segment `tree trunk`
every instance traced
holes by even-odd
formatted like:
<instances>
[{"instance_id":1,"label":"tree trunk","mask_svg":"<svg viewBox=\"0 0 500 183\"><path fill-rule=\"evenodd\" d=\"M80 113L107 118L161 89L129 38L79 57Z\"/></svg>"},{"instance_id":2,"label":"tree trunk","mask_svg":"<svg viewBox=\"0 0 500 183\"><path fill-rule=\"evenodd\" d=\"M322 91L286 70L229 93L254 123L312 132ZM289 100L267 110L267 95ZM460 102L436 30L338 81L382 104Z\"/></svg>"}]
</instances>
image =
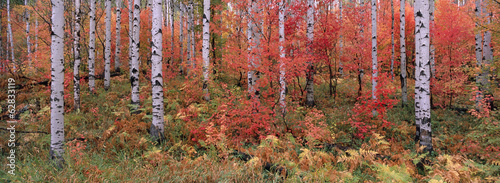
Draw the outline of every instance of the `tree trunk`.
<instances>
[{"instance_id":1,"label":"tree trunk","mask_svg":"<svg viewBox=\"0 0 500 183\"><path fill-rule=\"evenodd\" d=\"M260 43L261 33L259 32L260 20L256 18L255 14L259 14L260 12L259 7L258 9L259 4L259 0L250 0L250 4L248 8L248 28L247 33L249 46L248 48L249 54L248 69L248 88L251 100L254 100L254 105L258 105L260 94L259 87L257 82L259 78L259 73L258 69L260 66Z\"/></svg>"},{"instance_id":2,"label":"tree trunk","mask_svg":"<svg viewBox=\"0 0 500 183\"><path fill-rule=\"evenodd\" d=\"M133 4L134 0L128 0L129 4L128 6L129 10L129 47L128 49L129 53L128 57L129 55L129 76L133 75L132 74L132 65L131 67L132 59L132 55L133 49L132 51L133 43L133 16L134 18L133 11L134 9Z\"/></svg>"},{"instance_id":3,"label":"tree trunk","mask_svg":"<svg viewBox=\"0 0 500 183\"><path fill-rule=\"evenodd\" d=\"M210 36L210 0L204 0L203 6L204 4L203 27L203 43L202 47L203 67L203 74L204 78L203 85L204 99L207 101L211 100L210 99L210 94L208 90L209 78L209 70L210 64L209 57L210 49L209 51L210 45L209 46Z\"/></svg>"},{"instance_id":4,"label":"tree trunk","mask_svg":"<svg viewBox=\"0 0 500 183\"><path fill-rule=\"evenodd\" d=\"M314 96L314 65L312 61L312 57L314 56L313 52L312 45L314 38L314 0L308 0L307 3L308 8L307 13L307 32L308 44L307 48L309 53L311 55L307 62L306 81L306 101L305 105L310 107L315 105Z\"/></svg>"},{"instance_id":5,"label":"tree trunk","mask_svg":"<svg viewBox=\"0 0 500 183\"><path fill-rule=\"evenodd\" d=\"M416 67L415 104L415 115L416 125L420 124L420 134L419 141L421 146L425 146L425 151L433 151L432 142L431 118L430 97L430 55L429 51L430 37L430 32L429 27L430 21L429 0L418 0L415 2L416 26L416 39L420 39L416 43L417 48L418 46L416 57L416 63L419 67Z\"/></svg>"},{"instance_id":6,"label":"tree trunk","mask_svg":"<svg viewBox=\"0 0 500 183\"><path fill-rule=\"evenodd\" d=\"M401 82L402 96L402 105L405 106L407 105L407 83L406 62L406 53L405 32L405 0L401 0L400 7L400 55L401 53L400 60L401 64L400 65L400 70L401 74L400 75Z\"/></svg>"},{"instance_id":7,"label":"tree trunk","mask_svg":"<svg viewBox=\"0 0 500 183\"><path fill-rule=\"evenodd\" d=\"M180 55L181 61L180 68L181 74L184 73L183 67L182 65L184 64L183 49L183 31L184 15L183 15L185 11L185 6L180 0L179 3L180 10L179 21L179 30L180 32L179 37Z\"/></svg>"},{"instance_id":8,"label":"tree trunk","mask_svg":"<svg viewBox=\"0 0 500 183\"><path fill-rule=\"evenodd\" d=\"M116 33L115 52L115 72L120 72L121 60L121 19L121 15L122 1L120 0L116 0L116 29L115 27Z\"/></svg>"},{"instance_id":9,"label":"tree trunk","mask_svg":"<svg viewBox=\"0 0 500 183\"><path fill-rule=\"evenodd\" d=\"M191 1L190 1L187 7L187 13L186 11L187 17L187 21L186 19L187 25L187 62L186 71L186 75L189 75L189 73L193 67L192 66L193 61L192 58L192 53L191 46L192 42L191 35L192 30L191 17L191 9L192 11Z\"/></svg>"},{"instance_id":10,"label":"tree trunk","mask_svg":"<svg viewBox=\"0 0 500 183\"><path fill-rule=\"evenodd\" d=\"M372 29L372 99L375 100L377 99L376 93L377 89L376 90L377 84L378 67L377 58L377 0L373 0L371 1L372 5L371 11Z\"/></svg>"},{"instance_id":11,"label":"tree trunk","mask_svg":"<svg viewBox=\"0 0 500 183\"><path fill-rule=\"evenodd\" d=\"M104 76L105 74L104 83L104 90L108 90L110 86L110 68L111 58L110 60L111 54L111 0L106 0L105 3L106 18L105 23L106 21L105 41L105 56L104 54L105 60L105 71Z\"/></svg>"},{"instance_id":12,"label":"tree trunk","mask_svg":"<svg viewBox=\"0 0 500 183\"><path fill-rule=\"evenodd\" d=\"M74 49L74 66L73 70L74 78L74 110L77 111L80 109L80 76L79 71L81 59L80 52L80 41L81 19L81 14L80 12L81 0L75 0L74 4L75 8L74 17L75 15L74 24L74 45L73 43Z\"/></svg>"},{"instance_id":13,"label":"tree trunk","mask_svg":"<svg viewBox=\"0 0 500 183\"><path fill-rule=\"evenodd\" d=\"M482 75L481 84L483 89L482 91L483 95L489 95L491 91L489 79L490 75L490 71L491 65L490 65L493 59L493 51L491 47L491 31L487 30L484 33L483 49L482 66ZM491 12L488 12L487 5L489 4L488 0L483 0L483 12L486 17L486 25L490 24L492 15Z\"/></svg>"},{"instance_id":14,"label":"tree trunk","mask_svg":"<svg viewBox=\"0 0 500 183\"><path fill-rule=\"evenodd\" d=\"M89 58L88 62L89 74L89 90L92 92L96 91L95 90L95 49L96 23L96 15L95 17L96 9L96 0L91 0L89 1L90 5L90 15L89 13L90 18L89 25L90 23L89 46Z\"/></svg>"},{"instance_id":15,"label":"tree trunk","mask_svg":"<svg viewBox=\"0 0 500 183\"><path fill-rule=\"evenodd\" d=\"M140 104L139 95L139 61L140 29L140 0L134 0L133 19L133 31L132 36L133 34L132 45L132 49L131 72L130 78L131 84L131 103L133 106L131 110L137 112L136 109L137 110Z\"/></svg>"},{"instance_id":16,"label":"tree trunk","mask_svg":"<svg viewBox=\"0 0 500 183\"><path fill-rule=\"evenodd\" d=\"M151 78L152 86L152 123L150 131L152 138L160 142L164 140L164 116L163 93L163 86L162 63L162 16L163 18L162 9L162 0L154 0L152 10L152 27L151 31L152 37L152 52L151 56L152 66L152 74Z\"/></svg>"},{"instance_id":17,"label":"tree trunk","mask_svg":"<svg viewBox=\"0 0 500 183\"><path fill-rule=\"evenodd\" d=\"M279 67L280 71L279 79L280 83L280 104L281 110L283 117L285 116L286 112L286 103L285 99L286 95L286 83L285 54L285 48L284 50L285 42L284 20L285 18L285 9L284 0L279 1L279 40L280 44L279 48L280 54L280 63Z\"/></svg>"},{"instance_id":18,"label":"tree trunk","mask_svg":"<svg viewBox=\"0 0 500 183\"><path fill-rule=\"evenodd\" d=\"M13 38L12 31L11 21L10 14L10 0L7 0L7 13L8 31L9 39L11 51L11 60L13 64L12 68L14 73L16 72L16 65L17 65L15 61L14 50Z\"/></svg>"},{"instance_id":19,"label":"tree trunk","mask_svg":"<svg viewBox=\"0 0 500 183\"><path fill-rule=\"evenodd\" d=\"M36 53L38 50L38 19L39 18L35 17L35 44L34 53ZM37 59L37 55L38 54L34 54L35 62Z\"/></svg>"},{"instance_id":20,"label":"tree trunk","mask_svg":"<svg viewBox=\"0 0 500 183\"><path fill-rule=\"evenodd\" d=\"M339 60L339 72L342 77L344 76L343 67L342 59L343 51L343 36L341 33L339 41L340 43ZM342 27L343 21L343 0L339 0L339 4L340 18L340 27Z\"/></svg>"},{"instance_id":21,"label":"tree trunk","mask_svg":"<svg viewBox=\"0 0 500 183\"><path fill-rule=\"evenodd\" d=\"M394 29L395 31L394 24L395 19L394 16L394 4L393 0L389 0L391 1L391 64L390 68L391 72L391 79L394 80L394 67L395 51L394 34Z\"/></svg>"},{"instance_id":22,"label":"tree trunk","mask_svg":"<svg viewBox=\"0 0 500 183\"><path fill-rule=\"evenodd\" d=\"M482 46L482 35L481 31L477 31L479 32L475 35L475 42L476 40L475 49L476 55L477 67L481 69L480 71L476 77L476 81L479 91L476 95L476 107L475 105L476 110L481 110L480 102L481 102L484 97L482 93L482 65L482 56L483 58L482 51L483 53ZM481 19L481 0L476 0L475 5L475 13L478 19ZM480 24L476 22L476 28L478 28Z\"/></svg>"},{"instance_id":23,"label":"tree trunk","mask_svg":"<svg viewBox=\"0 0 500 183\"><path fill-rule=\"evenodd\" d=\"M0 64L0 71L1 73L5 72L5 68L6 68L4 61L5 60L7 60L4 57L3 41L2 26L0 26L0 61L1 59ZM0 20L0 25L3 25L3 22L1 17ZM3 4L4 3L0 3L0 8Z\"/></svg>"},{"instance_id":24,"label":"tree trunk","mask_svg":"<svg viewBox=\"0 0 500 183\"><path fill-rule=\"evenodd\" d=\"M191 8L190 13L190 18L191 26L190 24L191 34L191 52L192 68L194 69L196 65L195 58L196 53L195 44L196 44L195 39L195 34L194 25L195 27L194 18L194 9L193 0L190 0L190 4Z\"/></svg>"},{"instance_id":25,"label":"tree trunk","mask_svg":"<svg viewBox=\"0 0 500 183\"><path fill-rule=\"evenodd\" d=\"M431 40L430 45L430 67L431 77L435 78L435 50L434 46ZM434 4L434 0L429 0L430 6L430 10L429 8L430 14L430 24L433 24L434 22L434 11L435 7ZM431 34L431 38L433 37Z\"/></svg>"},{"instance_id":26,"label":"tree trunk","mask_svg":"<svg viewBox=\"0 0 500 183\"><path fill-rule=\"evenodd\" d=\"M30 25L29 20L30 16L29 11L28 9L25 9L25 13L26 29L26 36L27 52L29 67L31 67L32 60L31 57L31 51L30 34ZM27 7L28 5L27 0L25 0L25 6Z\"/></svg>"},{"instance_id":27,"label":"tree trunk","mask_svg":"<svg viewBox=\"0 0 500 183\"><path fill-rule=\"evenodd\" d=\"M171 64L173 69L174 52L174 35L175 31L174 26L174 14L175 10L174 6L175 2L174 0L170 0L170 7L171 11L170 16L171 23L170 21L171 39L171 56L169 65L170 64Z\"/></svg>"},{"instance_id":28,"label":"tree trunk","mask_svg":"<svg viewBox=\"0 0 500 183\"><path fill-rule=\"evenodd\" d=\"M64 51L64 26L65 22L64 17L64 6L62 0L51 0L52 8L52 13L51 20L52 24L51 29L52 29L51 40L51 108L51 143L50 154L51 158L55 163L57 167L62 168L64 164L64 123Z\"/></svg>"},{"instance_id":29,"label":"tree trunk","mask_svg":"<svg viewBox=\"0 0 500 183\"><path fill-rule=\"evenodd\" d=\"M170 1L172 0L165 0L165 2L163 8L163 25L164 23L165 27L168 27L169 25L169 21L170 15L169 17L170 11Z\"/></svg>"}]
</instances>

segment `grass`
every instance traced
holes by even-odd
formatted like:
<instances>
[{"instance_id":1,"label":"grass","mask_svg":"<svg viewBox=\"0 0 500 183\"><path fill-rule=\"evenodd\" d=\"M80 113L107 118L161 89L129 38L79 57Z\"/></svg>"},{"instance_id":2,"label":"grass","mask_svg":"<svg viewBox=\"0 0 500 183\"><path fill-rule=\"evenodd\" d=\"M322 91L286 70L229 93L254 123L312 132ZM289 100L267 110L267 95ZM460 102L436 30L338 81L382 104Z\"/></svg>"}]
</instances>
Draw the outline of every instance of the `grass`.
<instances>
[{"instance_id":1,"label":"grass","mask_svg":"<svg viewBox=\"0 0 500 183\"><path fill-rule=\"evenodd\" d=\"M204 102L199 99L188 99L192 93L181 78L175 78L165 85L165 120L167 141L161 145L151 141L148 131L151 120L149 116L151 110L150 83L141 80L141 114L131 115L128 107L130 87L125 76L119 76L112 80L111 88L108 92L98 87L95 94L90 94L86 85L82 82L82 107L80 111L72 111L71 94L66 99L65 128L66 144L66 166L61 170L56 169L50 162L50 135L42 133L17 133L16 160L16 176L8 175L6 166L0 173L0 182L269 182L348 182L409 181L418 182L444 180L450 182L466 180L477 180L481 182L499 181L500 169L494 162L475 157L469 157L467 153L460 150L467 146L465 137L473 132L479 121L472 116L448 109L437 108L432 111L432 123L435 153L433 156L421 154L413 139L414 133L413 121L414 111L411 105L403 108L398 104L387 112L386 120L393 122L394 126L383 131L385 137L380 136L380 131L363 139L353 138L354 129L347 121L353 114L352 86L356 86L356 81L340 80L336 101L329 97L327 84L318 86L318 108L325 116L314 120L324 122L331 137L329 142L288 133L278 136L268 136L257 144L245 143L238 145L233 144L224 136L213 142L193 142L193 126L205 124L213 120L213 114L220 112L219 107L225 103L226 90L238 97L244 98L243 88L230 86L224 88L222 82L212 84L213 101ZM18 101L18 109L29 104L29 110L22 115L17 130L50 132L50 107L49 94L43 86L21 89L18 94L25 97ZM290 103L291 107L297 109L287 117L289 125L298 124L306 120L313 110ZM252 160L244 161L230 153L236 150L253 155ZM425 164L425 170L420 171L416 164L420 159L428 159L430 163ZM9 148L2 142L1 157L7 157ZM273 163L275 168L282 167L284 171L276 171L271 168L266 168L266 163ZM0 131L0 138L4 143L8 134L4 131ZM334 149L324 148L324 143L336 144ZM338 161L344 155L349 161ZM362 152L375 152L378 156L367 154ZM458 171L466 166L470 171ZM492 116L491 120L498 121L498 116ZM7 164L6 158L2 158L2 163ZM5 88L5 83L0 83L0 87ZM97 86L102 85L102 81L98 81ZM7 104L2 100L2 107ZM352 154L355 150L359 155ZM215 126L218 131L221 126ZM5 98L4 93L0 98Z\"/></svg>"}]
</instances>

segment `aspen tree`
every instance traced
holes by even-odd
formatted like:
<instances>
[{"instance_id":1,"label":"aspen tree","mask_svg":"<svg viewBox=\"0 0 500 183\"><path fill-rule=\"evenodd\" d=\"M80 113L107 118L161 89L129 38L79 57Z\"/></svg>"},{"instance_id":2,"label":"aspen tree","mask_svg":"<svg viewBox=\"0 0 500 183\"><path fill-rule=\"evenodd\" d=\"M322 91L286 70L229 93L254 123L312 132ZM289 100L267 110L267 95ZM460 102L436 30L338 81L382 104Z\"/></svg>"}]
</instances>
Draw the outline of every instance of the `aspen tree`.
<instances>
[{"instance_id":1,"label":"aspen tree","mask_svg":"<svg viewBox=\"0 0 500 183\"><path fill-rule=\"evenodd\" d=\"M152 46L151 44L152 52L151 56L152 66L151 80L152 84L152 123L150 131L152 138L161 142L164 138L164 115L163 92L163 86L162 63L162 16L163 18L162 9L162 0L153 0L152 11L152 27L151 31L152 37Z\"/></svg>"},{"instance_id":2,"label":"aspen tree","mask_svg":"<svg viewBox=\"0 0 500 183\"><path fill-rule=\"evenodd\" d=\"M207 101L211 100L210 99L210 94L208 90L209 78L209 71L210 63L209 52L210 44L209 46L210 36L210 0L204 0L203 7L203 43L202 47L203 67L203 74L204 78L203 85L204 99Z\"/></svg>"},{"instance_id":3,"label":"aspen tree","mask_svg":"<svg viewBox=\"0 0 500 183\"><path fill-rule=\"evenodd\" d=\"M51 141L50 156L58 168L62 168L64 164L64 159L63 157L65 152L64 147L64 71L64 27L65 23L64 14L64 6L62 0L51 0L52 8L51 23L51 28L52 32L51 37Z\"/></svg>"},{"instance_id":4,"label":"aspen tree","mask_svg":"<svg viewBox=\"0 0 500 183\"><path fill-rule=\"evenodd\" d=\"M89 33L89 51L88 55L89 55L88 61L89 77L89 90L92 92L96 91L95 90L95 46L96 26L96 15L95 17L96 11L96 0L90 0L89 3L90 3L89 24Z\"/></svg>"},{"instance_id":5,"label":"aspen tree","mask_svg":"<svg viewBox=\"0 0 500 183\"><path fill-rule=\"evenodd\" d=\"M312 59L310 57L307 62L306 81L306 105L309 106L314 106L315 103L314 98L314 65L310 59ZM312 44L314 40L314 0L308 0L307 3L308 8L307 13L307 29L308 47L308 51L311 55L312 58L313 53Z\"/></svg>"},{"instance_id":6,"label":"aspen tree","mask_svg":"<svg viewBox=\"0 0 500 183\"><path fill-rule=\"evenodd\" d=\"M74 23L74 33L73 31L74 41L73 45L74 47L74 64L73 68L74 82L74 111L78 111L80 107L80 76L79 71L81 61L80 50L80 42L81 20L81 13L80 8L81 4L81 0L75 0L74 3L74 9L75 7L74 16L75 16Z\"/></svg>"},{"instance_id":7,"label":"aspen tree","mask_svg":"<svg viewBox=\"0 0 500 183\"><path fill-rule=\"evenodd\" d=\"M120 59L121 51L121 33L120 35L121 29L121 16L122 0L116 0L116 29L115 27L116 33L115 52L115 72L120 72L121 62L121 57Z\"/></svg>"},{"instance_id":8,"label":"aspen tree","mask_svg":"<svg viewBox=\"0 0 500 183\"><path fill-rule=\"evenodd\" d=\"M105 60L104 79L104 89L107 90L110 88L110 71L111 43L111 0L105 0L105 8L106 16L105 20L106 24L105 37L105 55L104 53Z\"/></svg>"}]
</instances>

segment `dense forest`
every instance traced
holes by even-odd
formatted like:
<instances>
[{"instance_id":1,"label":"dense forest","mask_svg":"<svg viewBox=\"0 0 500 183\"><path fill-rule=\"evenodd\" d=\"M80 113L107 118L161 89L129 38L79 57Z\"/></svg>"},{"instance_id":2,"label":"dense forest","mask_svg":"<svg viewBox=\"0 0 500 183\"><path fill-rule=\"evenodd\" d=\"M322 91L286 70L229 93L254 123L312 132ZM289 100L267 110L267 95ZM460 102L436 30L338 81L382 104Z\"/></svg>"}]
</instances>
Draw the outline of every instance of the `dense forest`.
<instances>
[{"instance_id":1,"label":"dense forest","mask_svg":"<svg viewBox=\"0 0 500 183\"><path fill-rule=\"evenodd\" d=\"M494 0L166 0L1 0L0 5L0 149L1 159L0 182L500 182L500 176L500 76L500 49L496 48L500 41L500 1Z\"/></svg>"}]
</instances>

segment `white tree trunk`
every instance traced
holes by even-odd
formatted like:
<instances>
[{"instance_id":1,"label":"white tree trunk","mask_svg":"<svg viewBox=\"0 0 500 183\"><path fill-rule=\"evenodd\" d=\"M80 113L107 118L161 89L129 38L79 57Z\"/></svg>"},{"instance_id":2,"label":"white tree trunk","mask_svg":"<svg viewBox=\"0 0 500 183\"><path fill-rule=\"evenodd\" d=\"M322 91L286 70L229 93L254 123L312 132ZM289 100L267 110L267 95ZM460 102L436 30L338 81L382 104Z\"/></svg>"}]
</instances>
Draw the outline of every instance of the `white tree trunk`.
<instances>
[{"instance_id":1,"label":"white tree trunk","mask_svg":"<svg viewBox=\"0 0 500 183\"><path fill-rule=\"evenodd\" d=\"M210 94L208 90L209 78L210 59L209 56L210 47L209 43L210 39L210 0L204 0L203 6L204 4L203 11L204 15L203 16L203 43L202 47L203 67L203 74L204 78L203 85L204 99L207 101L211 100L210 99Z\"/></svg>"},{"instance_id":2,"label":"white tree trunk","mask_svg":"<svg viewBox=\"0 0 500 183\"><path fill-rule=\"evenodd\" d=\"M418 0L415 2L416 26L416 39L420 40L415 42L417 47L418 47L416 57L416 74L415 97L415 115L416 125L421 124L416 128L420 130L418 141L419 140L421 146L425 146L425 151L432 151L431 126L430 90L430 79L431 75L430 70L430 55L429 51L430 39L430 32L429 27L430 21L429 0Z\"/></svg>"},{"instance_id":3,"label":"white tree trunk","mask_svg":"<svg viewBox=\"0 0 500 183\"><path fill-rule=\"evenodd\" d=\"M247 34L249 46L248 47L249 56L248 65L248 74L247 72L248 80L248 89L250 98L254 100L254 105L259 100L260 94L259 88L257 82L259 78L259 74L257 70L260 65L259 54L260 44L260 40L261 34L258 26L260 25L259 20L255 19L254 15L259 13L260 11L258 7L258 0L250 0L248 10L248 25Z\"/></svg>"},{"instance_id":4,"label":"white tree trunk","mask_svg":"<svg viewBox=\"0 0 500 183\"><path fill-rule=\"evenodd\" d=\"M28 9L25 9L25 13L26 29L26 36L27 51L29 67L31 67L32 60L31 57L31 50L30 33L30 25L29 20L30 16L29 11ZM25 0L25 4L26 8L28 6L27 1L28 0Z\"/></svg>"},{"instance_id":5,"label":"white tree trunk","mask_svg":"<svg viewBox=\"0 0 500 183\"><path fill-rule=\"evenodd\" d=\"M179 2L180 11L179 20L179 32L180 30L179 38L180 54L181 62L180 67L181 73L184 73L183 66L182 66L184 63L183 50L184 52L183 45L183 41L184 43L183 37L184 37L183 33L184 33L183 27L184 21L184 15L185 9L186 9L184 4L180 1Z\"/></svg>"},{"instance_id":6,"label":"white tree trunk","mask_svg":"<svg viewBox=\"0 0 500 183\"><path fill-rule=\"evenodd\" d=\"M344 76L343 67L342 59L343 51L343 36L341 33L339 41L340 46L339 57L339 72L342 77ZM343 23L343 0L339 0L339 10L340 16L339 14L340 23L340 27L342 27Z\"/></svg>"},{"instance_id":7,"label":"white tree trunk","mask_svg":"<svg viewBox=\"0 0 500 183\"><path fill-rule=\"evenodd\" d=\"M152 66L152 74L151 78L152 86L152 123L150 131L152 138L159 141L163 141L164 137L164 115L163 92L163 86L162 63L162 16L163 18L162 9L162 0L154 0L152 10L152 28L151 32L152 36L152 52L151 56Z\"/></svg>"},{"instance_id":8,"label":"white tree trunk","mask_svg":"<svg viewBox=\"0 0 500 183\"><path fill-rule=\"evenodd\" d=\"M108 90L110 86L110 77L111 51L111 0L106 0L105 3L106 18L105 23L106 21L105 41L105 56L104 54L105 60L104 81L104 90Z\"/></svg>"},{"instance_id":9,"label":"white tree trunk","mask_svg":"<svg viewBox=\"0 0 500 183\"><path fill-rule=\"evenodd\" d=\"M285 9L284 0L279 1L279 40L280 44L279 48L280 54L280 66L279 64L280 74L279 78L280 84L280 104L281 110L283 117L285 116L286 112L286 103L285 99L286 95L286 79L285 58L285 48L284 50L285 40L284 22L285 16Z\"/></svg>"},{"instance_id":10,"label":"white tree trunk","mask_svg":"<svg viewBox=\"0 0 500 183\"><path fill-rule=\"evenodd\" d=\"M391 79L394 80L394 67L395 51L394 34L395 34L394 31L395 30L394 23L395 19L394 14L394 5L393 0L391 0L391 64L390 68L391 72Z\"/></svg>"},{"instance_id":11,"label":"white tree trunk","mask_svg":"<svg viewBox=\"0 0 500 183\"><path fill-rule=\"evenodd\" d=\"M133 31L132 36L133 34L132 45L132 50L131 73L130 80L131 82L131 104L133 105L132 110L132 111L137 110L140 104L139 95L139 49L140 41L139 43L140 33L140 0L134 0L134 4L133 15L134 15L133 22Z\"/></svg>"},{"instance_id":12,"label":"white tree trunk","mask_svg":"<svg viewBox=\"0 0 500 183\"><path fill-rule=\"evenodd\" d=\"M493 59L493 51L491 45L491 31L487 30L484 33L483 49L482 68L482 76L481 80L483 91L482 91L484 96L490 93L490 83L488 77L489 79L490 73L491 63ZM482 13L486 16L486 20L485 24L488 25L489 23L490 25L492 13L488 11L487 7L489 3L488 0L483 0L483 6Z\"/></svg>"},{"instance_id":13,"label":"white tree trunk","mask_svg":"<svg viewBox=\"0 0 500 183\"><path fill-rule=\"evenodd\" d=\"M74 66L73 70L74 78L74 110L77 111L80 109L80 76L79 71L81 61L80 50L80 44L81 16L80 8L81 4L81 0L75 0L74 3L75 8L74 17L75 15L74 24L74 30L73 34L74 38L74 45L73 43L74 49Z\"/></svg>"},{"instance_id":14,"label":"white tree trunk","mask_svg":"<svg viewBox=\"0 0 500 183\"><path fill-rule=\"evenodd\" d=\"M400 0L400 48L400 52L401 56L400 57L401 61L400 68L401 75L400 76L401 81L402 97L402 105L406 107L407 101L407 82L406 61L406 53L405 32L405 0Z\"/></svg>"},{"instance_id":15,"label":"white tree trunk","mask_svg":"<svg viewBox=\"0 0 500 183\"><path fill-rule=\"evenodd\" d=\"M128 6L129 10L129 46L128 50L129 54L128 57L129 55L129 76L133 75L132 74L132 65L131 67L132 58L133 36L133 16L134 18L133 11L134 9L133 4L134 0L128 0L129 4Z\"/></svg>"},{"instance_id":16,"label":"white tree trunk","mask_svg":"<svg viewBox=\"0 0 500 183\"><path fill-rule=\"evenodd\" d=\"M165 27L168 27L169 26L168 22L169 24L170 12L170 1L172 0L165 0L165 2L163 6L163 25L164 23Z\"/></svg>"},{"instance_id":17,"label":"white tree trunk","mask_svg":"<svg viewBox=\"0 0 500 183\"><path fill-rule=\"evenodd\" d=\"M191 35L192 29L191 18L191 9L192 11L191 0L187 6L187 13L186 11L187 17L187 39L187 46L186 44L187 50L187 60L186 73L188 76L190 72L193 67L192 66L193 61L192 58L192 52L191 48L192 40Z\"/></svg>"},{"instance_id":18,"label":"white tree trunk","mask_svg":"<svg viewBox=\"0 0 500 183\"><path fill-rule=\"evenodd\" d=\"M89 74L89 88L91 92L95 92L95 46L96 26L96 18L95 14L96 10L96 0L91 0L89 1L90 5L90 9L89 20L90 24L89 29L90 27L89 42L89 58L88 62Z\"/></svg>"},{"instance_id":19,"label":"white tree trunk","mask_svg":"<svg viewBox=\"0 0 500 183\"><path fill-rule=\"evenodd\" d=\"M191 33L190 31L191 37L191 51L192 57L191 55L192 64L192 68L194 69L196 65L195 58L196 53L195 44L196 44L195 39L195 34L194 25L195 27L194 18L194 9L193 0L190 0L190 4L191 8L190 13L190 21L191 27L190 25Z\"/></svg>"},{"instance_id":20,"label":"white tree trunk","mask_svg":"<svg viewBox=\"0 0 500 183\"><path fill-rule=\"evenodd\" d=\"M7 0L7 13L8 31L9 39L11 51L11 60L13 64L12 68L14 73L16 72L16 65L17 65L15 61L14 51L14 47L12 31L11 21L10 14L10 0Z\"/></svg>"},{"instance_id":21,"label":"white tree trunk","mask_svg":"<svg viewBox=\"0 0 500 183\"><path fill-rule=\"evenodd\" d=\"M7 60L4 57L3 40L1 35L3 35L2 32L2 26L0 26L0 60L2 60L0 63L0 71L1 73L5 72L5 65L3 61L4 60ZM0 17L0 25L3 25L2 19Z\"/></svg>"},{"instance_id":22,"label":"white tree trunk","mask_svg":"<svg viewBox=\"0 0 500 183\"><path fill-rule=\"evenodd\" d=\"M376 93L377 89L376 90L377 84L378 67L377 58L377 0L371 0L372 6L371 10L372 30L372 99L375 100L377 99Z\"/></svg>"},{"instance_id":23,"label":"white tree trunk","mask_svg":"<svg viewBox=\"0 0 500 183\"><path fill-rule=\"evenodd\" d=\"M435 78L435 50L434 46L431 40L430 45L430 67L431 77ZM430 10L429 8L430 14L430 23L433 23L434 21L434 11L435 7L434 4L434 0L429 0L430 6ZM433 35L430 36L433 37Z\"/></svg>"},{"instance_id":24,"label":"white tree trunk","mask_svg":"<svg viewBox=\"0 0 500 183\"><path fill-rule=\"evenodd\" d=\"M171 67L173 66L174 54L174 35L175 31L174 26L174 15L175 9L174 4L175 6L175 2L174 0L170 0L170 7L171 11L170 16L171 23L170 21L171 39L171 56L170 61Z\"/></svg>"},{"instance_id":25,"label":"white tree trunk","mask_svg":"<svg viewBox=\"0 0 500 183\"><path fill-rule=\"evenodd\" d=\"M479 32L475 35L475 42L476 40L475 49L477 66L478 68L482 68L482 35L481 31L477 31ZM475 3L475 13L477 18L481 20L481 0L476 0ZM480 103L483 98L483 96L479 91L476 95L476 109L479 110L480 108ZM480 82L482 78L482 72L480 71L476 77L476 82L478 86L480 91L481 91L482 87L481 85L482 83ZM480 24L476 22L476 28L478 28Z\"/></svg>"},{"instance_id":26,"label":"white tree trunk","mask_svg":"<svg viewBox=\"0 0 500 183\"><path fill-rule=\"evenodd\" d=\"M311 55L308 61L307 61L306 82L306 105L309 106L313 106L315 102L314 99L314 66L311 60L313 58L310 58L314 55L313 52L312 45L314 38L314 0L307 0L307 4L308 8L307 13L307 32L308 44L307 49L310 51L308 51Z\"/></svg>"},{"instance_id":27,"label":"white tree trunk","mask_svg":"<svg viewBox=\"0 0 500 183\"><path fill-rule=\"evenodd\" d=\"M35 44L34 53L36 53L38 50L38 19L39 18L35 17ZM37 60L37 54L35 54L34 55L35 60Z\"/></svg>"},{"instance_id":28,"label":"white tree trunk","mask_svg":"<svg viewBox=\"0 0 500 183\"><path fill-rule=\"evenodd\" d=\"M52 0L52 14L51 18L52 22L51 47L51 115L51 145L50 154L51 158L59 168L62 168L64 161L64 120L64 27L65 23L64 16L64 6L62 0Z\"/></svg>"},{"instance_id":29,"label":"white tree trunk","mask_svg":"<svg viewBox=\"0 0 500 183\"><path fill-rule=\"evenodd\" d=\"M121 62L121 34L120 36L121 28L121 15L122 1L120 0L116 0L116 29L115 27L116 32L115 57L115 72L120 72Z\"/></svg>"}]
</instances>

